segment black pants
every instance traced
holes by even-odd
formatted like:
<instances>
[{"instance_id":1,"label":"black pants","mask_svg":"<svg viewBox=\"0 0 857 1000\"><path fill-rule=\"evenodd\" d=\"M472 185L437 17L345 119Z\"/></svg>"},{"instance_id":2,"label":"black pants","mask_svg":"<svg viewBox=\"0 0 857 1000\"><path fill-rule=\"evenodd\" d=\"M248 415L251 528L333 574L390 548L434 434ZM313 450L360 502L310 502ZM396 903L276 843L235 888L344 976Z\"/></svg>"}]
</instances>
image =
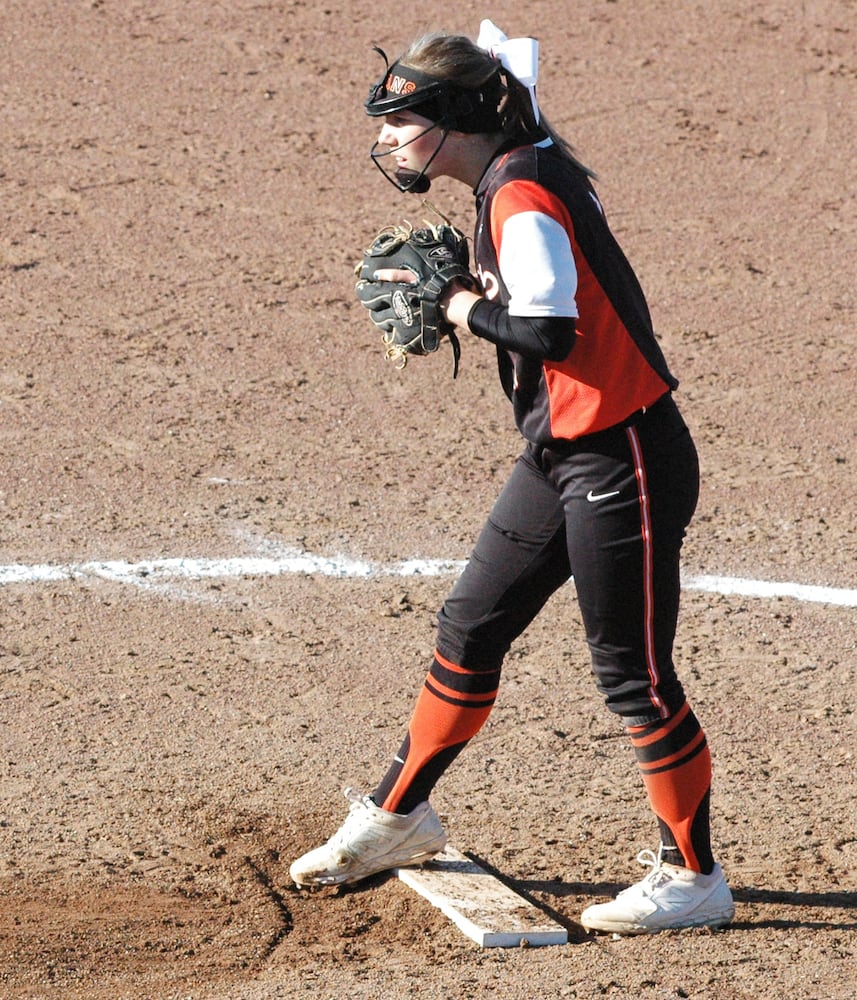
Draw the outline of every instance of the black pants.
<instances>
[{"instance_id":1,"label":"black pants","mask_svg":"<svg viewBox=\"0 0 857 1000\"><path fill-rule=\"evenodd\" d=\"M573 576L597 685L610 709L621 716L625 725L638 725L671 715L684 702L684 694L671 658L680 596L679 557L684 534L699 497L699 465L693 440L670 395L621 425L551 449L529 446L517 462L490 515L466 567L439 613L437 649L443 657L470 670L497 670L509 648L559 587Z\"/></svg>"}]
</instances>

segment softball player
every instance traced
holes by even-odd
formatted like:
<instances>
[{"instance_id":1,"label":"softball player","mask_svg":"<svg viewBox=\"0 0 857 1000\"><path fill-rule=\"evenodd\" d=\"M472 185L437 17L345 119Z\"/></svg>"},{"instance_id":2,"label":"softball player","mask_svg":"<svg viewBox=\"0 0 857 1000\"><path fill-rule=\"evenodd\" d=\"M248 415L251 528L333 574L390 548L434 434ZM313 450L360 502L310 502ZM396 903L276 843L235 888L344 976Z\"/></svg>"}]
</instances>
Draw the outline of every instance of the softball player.
<instances>
[{"instance_id":1,"label":"softball player","mask_svg":"<svg viewBox=\"0 0 857 1000\"><path fill-rule=\"evenodd\" d=\"M698 499L699 472L695 445L671 395L677 386L656 340L645 297L633 270L612 234L588 170L541 115L535 95L537 49L532 39L507 39L491 22L483 22L479 41L441 34L419 38L370 91L365 110L383 121L372 159L402 191L424 192L435 177L450 176L473 189L476 203L474 254L483 294L455 285L442 306L448 321L496 345L500 378L526 445L484 526L465 569L439 612L435 654L402 745L371 796L348 791L350 810L344 824L329 841L291 864L291 877L302 886L349 883L389 868L427 861L443 848L447 837L427 800L436 782L486 721L495 700L505 654L555 591L573 576L598 690L626 728L659 829L660 848L638 856L652 871L612 901L591 905L581 914L584 927L599 931L646 933L687 926L722 926L734 916L731 893L711 850L709 823L711 760L704 733L686 698L671 657L680 598L679 560L683 537ZM406 281L406 274L384 274L385 280Z\"/></svg>"}]
</instances>

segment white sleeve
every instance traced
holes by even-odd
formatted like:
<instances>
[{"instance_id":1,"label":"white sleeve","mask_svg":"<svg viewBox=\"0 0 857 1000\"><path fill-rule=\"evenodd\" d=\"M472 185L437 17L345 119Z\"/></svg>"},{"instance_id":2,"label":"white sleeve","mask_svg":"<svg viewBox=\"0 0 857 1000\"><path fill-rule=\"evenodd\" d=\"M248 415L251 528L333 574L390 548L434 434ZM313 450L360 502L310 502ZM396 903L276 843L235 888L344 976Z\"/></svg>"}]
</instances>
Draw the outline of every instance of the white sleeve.
<instances>
[{"instance_id":1,"label":"white sleeve","mask_svg":"<svg viewBox=\"0 0 857 1000\"><path fill-rule=\"evenodd\" d=\"M568 234L561 224L542 212L528 211L513 214L504 222L498 263L501 275L510 295L508 310L510 315L535 317L552 316L578 317L575 295L577 288L577 271Z\"/></svg>"}]
</instances>

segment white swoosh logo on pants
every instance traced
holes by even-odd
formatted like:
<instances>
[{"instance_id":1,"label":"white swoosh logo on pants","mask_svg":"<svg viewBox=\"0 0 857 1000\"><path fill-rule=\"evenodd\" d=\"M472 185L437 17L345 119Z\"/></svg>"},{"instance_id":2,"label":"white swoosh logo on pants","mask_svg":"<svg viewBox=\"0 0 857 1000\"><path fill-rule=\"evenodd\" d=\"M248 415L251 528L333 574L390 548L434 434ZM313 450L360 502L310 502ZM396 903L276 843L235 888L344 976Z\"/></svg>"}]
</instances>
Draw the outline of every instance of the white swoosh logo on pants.
<instances>
[{"instance_id":1,"label":"white swoosh logo on pants","mask_svg":"<svg viewBox=\"0 0 857 1000\"><path fill-rule=\"evenodd\" d=\"M595 494L591 489L585 498L591 503L595 502L615 496L619 494L621 490L618 490L601 494Z\"/></svg>"}]
</instances>

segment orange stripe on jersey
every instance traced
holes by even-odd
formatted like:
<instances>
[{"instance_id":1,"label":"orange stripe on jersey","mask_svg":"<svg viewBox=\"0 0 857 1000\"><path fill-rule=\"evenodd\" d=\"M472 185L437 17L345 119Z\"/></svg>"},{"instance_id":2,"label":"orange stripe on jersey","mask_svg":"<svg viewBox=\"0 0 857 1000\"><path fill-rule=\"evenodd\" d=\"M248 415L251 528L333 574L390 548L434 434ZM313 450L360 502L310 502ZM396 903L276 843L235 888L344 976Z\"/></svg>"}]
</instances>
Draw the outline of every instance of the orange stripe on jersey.
<instances>
[{"instance_id":1,"label":"orange stripe on jersey","mask_svg":"<svg viewBox=\"0 0 857 1000\"><path fill-rule=\"evenodd\" d=\"M502 242L502 227L509 217L522 212L539 212L555 220L571 235L574 228L567 208L559 198L537 183L525 180L512 180L501 187L494 198L491 215L491 237L499 258Z\"/></svg>"}]
</instances>

